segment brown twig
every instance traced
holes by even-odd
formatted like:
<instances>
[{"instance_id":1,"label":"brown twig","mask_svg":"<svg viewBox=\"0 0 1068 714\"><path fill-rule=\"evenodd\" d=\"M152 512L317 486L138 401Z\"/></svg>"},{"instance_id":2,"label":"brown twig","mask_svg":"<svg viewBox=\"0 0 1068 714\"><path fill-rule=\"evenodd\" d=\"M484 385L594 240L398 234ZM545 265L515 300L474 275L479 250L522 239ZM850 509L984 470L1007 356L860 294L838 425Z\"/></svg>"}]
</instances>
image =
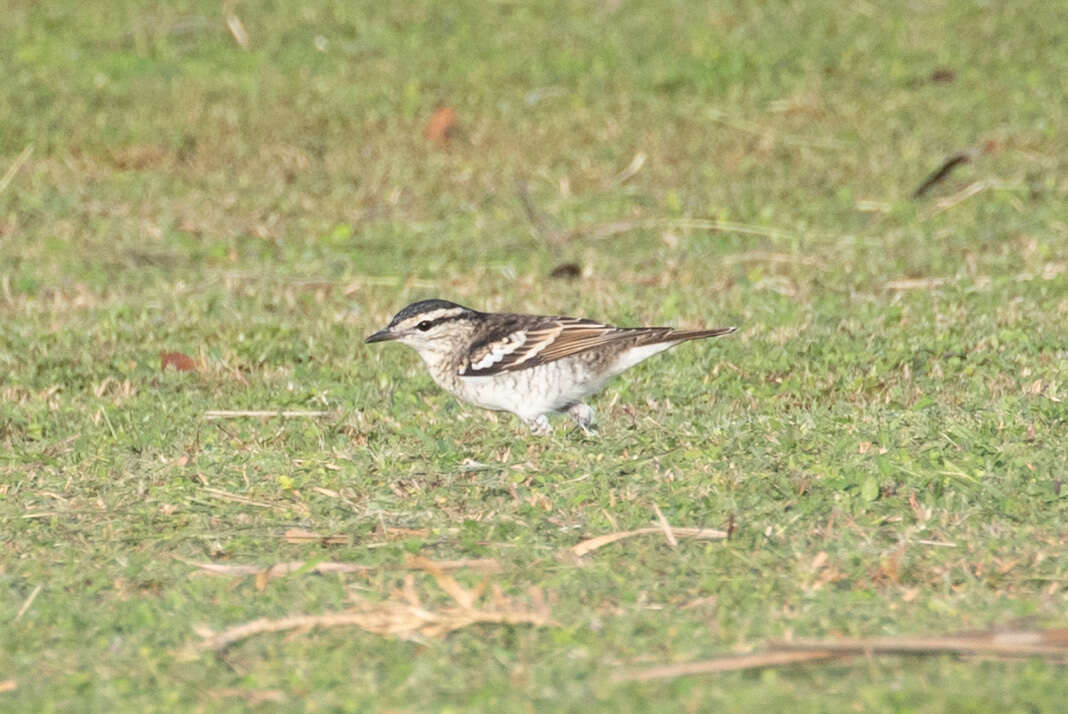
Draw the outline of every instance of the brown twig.
<instances>
[{"instance_id":1,"label":"brown twig","mask_svg":"<svg viewBox=\"0 0 1068 714\"><path fill-rule=\"evenodd\" d=\"M972 156L970 152L961 152L953 155L944 161L942 165L928 176L917 188L912 195L912 199L918 199L928 192L933 186L946 179L951 172L957 167L972 160Z\"/></svg>"}]
</instances>

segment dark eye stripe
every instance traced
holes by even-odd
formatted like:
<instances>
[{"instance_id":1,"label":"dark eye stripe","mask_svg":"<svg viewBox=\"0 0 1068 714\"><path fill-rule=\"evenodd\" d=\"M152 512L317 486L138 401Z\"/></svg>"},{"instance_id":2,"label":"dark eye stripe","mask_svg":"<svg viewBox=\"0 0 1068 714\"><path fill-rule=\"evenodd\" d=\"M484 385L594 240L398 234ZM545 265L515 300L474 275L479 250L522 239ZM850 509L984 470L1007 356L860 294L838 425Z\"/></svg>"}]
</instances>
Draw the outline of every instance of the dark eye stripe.
<instances>
[{"instance_id":1,"label":"dark eye stripe","mask_svg":"<svg viewBox=\"0 0 1068 714\"><path fill-rule=\"evenodd\" d=\"M422 320L413 325L409 329L413 328L422 332L426 332L443 323L461 320L470 319L471 316L468 312L463 314L451 315L441 317L430 320Z\"/></svg>"},{"instance_id":2,"label":"dark eye stripe","mask_svg":"<svg viewBox=\"0 0 1068 714\"><path fill-rule=\"evenodd\" d=\"M420 322L416 327L422 331L428 331L443 323L461 319L462 316L447 316L449 317L444 317L433 320L425 321Z\"/></svg>"},{"instance_id":3,"label":"dark eye stripe","mask_svg":"<svg viewBox=\"0 0 1068 714\"><path fill-rule=\"evenodd\" d=\"M408 315L402 315L408 308L393 319L390 324L390 329L412 329L426 322L432 327L447 321L457 319L468 319L478 313L459 306L454 306L444 309L421 310Z\"/></svg>"}]
</instances>

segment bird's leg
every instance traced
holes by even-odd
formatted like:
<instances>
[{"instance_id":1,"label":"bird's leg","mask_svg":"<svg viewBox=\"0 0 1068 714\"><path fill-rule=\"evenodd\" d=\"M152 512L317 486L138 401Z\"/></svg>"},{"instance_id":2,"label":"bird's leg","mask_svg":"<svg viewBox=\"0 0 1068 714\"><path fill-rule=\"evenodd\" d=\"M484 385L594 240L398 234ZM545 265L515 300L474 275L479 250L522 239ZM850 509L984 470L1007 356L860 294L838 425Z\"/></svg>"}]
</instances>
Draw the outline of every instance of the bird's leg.
<instances>
[{"instance_id":1,"label":"bird's leg","mask_svg":"<svg viewBox=\"0 0 1068 714\"><path fill-rule=\"evenodd\" d=\"M533 434L543 436L551 433L552 429L547 417L545 414L541 414L531 419L524 419L525 423L529 426Z\"/></svg>"},{"instance_id":2,"label":"bird's leg","mask_svg":"<svg viewBox=\"0 0 1068 714\"><path fill-rule=\"evenodd\" d=\"M578 402L567 408L566 412L570 417L587 436L596 430L594 414L594 410L584 403Z\"/></svg>"}]
</instances>

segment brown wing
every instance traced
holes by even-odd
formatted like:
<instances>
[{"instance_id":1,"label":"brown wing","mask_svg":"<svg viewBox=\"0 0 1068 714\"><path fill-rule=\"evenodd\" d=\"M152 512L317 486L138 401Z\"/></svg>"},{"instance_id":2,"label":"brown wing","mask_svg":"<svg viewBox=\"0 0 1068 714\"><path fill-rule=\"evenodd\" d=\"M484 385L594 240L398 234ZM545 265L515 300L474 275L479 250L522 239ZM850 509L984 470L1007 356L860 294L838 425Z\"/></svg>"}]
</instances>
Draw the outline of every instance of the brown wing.
<instances>
[{"instance_id":1,"label":"brown wing","mask_svg":"<svg viewBox=\"0 0 1068 714\"><path fill-rule=\"evenodd\" d=\"M683 332L664 327L619 328L584 319L560 317L556 318L530 318L526 321L502 324L476 341L470 350L470 360L460 371L460 376L485 376L528 368L554 361L606 345L624 343L633 346L665 342L679 342L700 337L709 337L730 332L733 328L714 330Z\"/></svg>"}]
</instances>

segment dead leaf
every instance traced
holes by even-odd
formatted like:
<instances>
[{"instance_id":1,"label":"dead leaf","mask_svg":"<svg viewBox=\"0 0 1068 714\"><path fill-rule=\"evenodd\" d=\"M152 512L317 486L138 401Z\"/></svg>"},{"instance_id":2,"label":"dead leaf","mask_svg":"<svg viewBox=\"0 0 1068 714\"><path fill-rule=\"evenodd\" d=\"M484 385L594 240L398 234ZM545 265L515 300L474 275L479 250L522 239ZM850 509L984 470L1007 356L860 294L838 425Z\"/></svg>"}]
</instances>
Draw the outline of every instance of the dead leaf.
<instances>
[{"instance_id":1,"label":"dead leaf","mask_svg":"<svg viewBox=\"0 0 1068 714\"><path fill-rule=\"evenodd\" d=\"M955 70L948 68L938 68L931 72L930 78L933 83L952 83L956 78L956 74Z\"/></svg>"},{"instance_id":2,"label":"dead leaf","mask_svg":"<svg viewBox=\"0 0 1068 714\"><path fill-rule=\"evenodd\" d=\"M456 113L453 107L445 105L439 105L434 111L426 125L424 132L425 137L439 148L443 148L447 146L455 131L456 121Z\"/></svg>"},{"instance_id":3,"label":"dead leaf","mask_svg":"<svg viewBox=\"0 0 1068 714\"><path fill-rule=\"evenodd\" d=\"M576 279L581 277L582 271L581 267L578 263L572 262L565 262L554 267L550 273L550 277L557 279Z\"/></svg>"},{"instance_id":4,"label":"dead leaf","mask_svg":"<svg viewBox=\"0 0 1068 714\"><path fill-rule=\"evenodd\" d=\"M111 150L106 157L112 165L119 169L139 171L155 168L168 162L171 157L171 151L161 146L136 144L121 146Z\"/></svg>"},{"instance_id":5,"label":"dead leaf","mask_svg":"<svg viewBox=\"0 0 1068 714\"><path fill-rule=\"evenodd\" d=\"M165 352L161 351L160 355L161 363L161 371L165 371L168 366L172 366L178 371L197 371L197 363L189 356L179 352Z\"/></svg>"}]
</instances>

